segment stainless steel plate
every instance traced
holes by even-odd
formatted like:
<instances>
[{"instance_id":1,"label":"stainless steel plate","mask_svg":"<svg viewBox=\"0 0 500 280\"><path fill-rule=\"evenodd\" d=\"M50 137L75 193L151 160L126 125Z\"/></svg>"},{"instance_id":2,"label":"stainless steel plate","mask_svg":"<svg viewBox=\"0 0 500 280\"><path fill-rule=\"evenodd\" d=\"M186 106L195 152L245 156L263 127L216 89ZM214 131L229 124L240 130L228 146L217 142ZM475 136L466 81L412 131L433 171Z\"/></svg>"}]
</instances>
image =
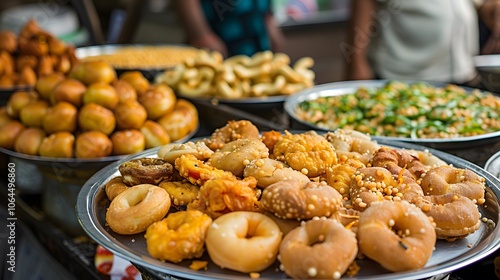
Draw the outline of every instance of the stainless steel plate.
<instances>
[{"instance_id":1,"label":"stainless steel plate","mask_svg":"<svg viewBox=\"0 0 500 280\"><path fill-rule=\"evenodd\" d=\"M417 139L398 137L374 136L373 138L377 140L386 140L407 142L425 146L436 149L442 150L468 160L482 166L491 155L500 149L500 131L481 135L466 137L449 138ZM321 97L336 96L351 94L357 91L360 87L371 88L380 88L386 84L389 80L367 80L365 81L353 81L337 82L319 85L309 89L304 90L287 98L284 103L284 109L286 113L291 119L291 127L295 129L308 129L321 130L325 131L326 129L305 121L296 116L296 107L301 103L308 100L314 100ZM429 84L438 87L445 87L446 83L426 82ZM414 83L419 81L401 81L408 83ZM470 92L472 88L463 87Z\"/></svg>"},{"instance_id":2,"label":"stainless steel plate","mask_svg":"<svg viewBox=\"0 0 500 280\"><path fill-rule=\"evenodd\" d=\"M484 169L492 174L498 178L500 178L500 151L499 151L489 158L485 165Z\"/></svg>"},{"instance_id":3,"label":"stainless steel plate","mask_svg":"<svg viewBox=\"0 0 500 280\"><path fill-rule=\"evenodd\" d=\"M206 253L201 259L209 261L208 269L204 271L195 271L188 268L191 261L187 260L177 264L160 261L149 256L143 234L128 236L119 235L110 230L105 221L105 212L110 203L105 194L104 187L108 180L119 174L118 167L121 163L135 158L148 157L155 157L159 149L155 148L111 164L91 177L83 186L78 196L76 207L77 217L85 232L94 240L115 254L128 260L140 267L151 271L160 278L169 279L169 276L190 279L249 279L247 274L221 269L211 261ZM483 222L479 230L463 239L455 242L450 242L439 240L436 245L436 249L425 267L419 270L395 273L388 272L369 259L357 260L361 268L359 275L345 279L399 279L423 279L445 274L468 265L481 259L494 252L500 245L500 230L499 225L500 211L499 207L500 187L500 180L476 165L462 159L440 151L429 149L435 155L459 168L468 168L482 176L487 180L486 201L484 205L478 206L482 216L494 222L493 226ZM289 278L279 270L279 263L277 262L269 268L262 272L259 279L284 279ZM400 148L423 150L428 148L422 146L382 139L378 143Z\"/></svg>"}]
</instances>

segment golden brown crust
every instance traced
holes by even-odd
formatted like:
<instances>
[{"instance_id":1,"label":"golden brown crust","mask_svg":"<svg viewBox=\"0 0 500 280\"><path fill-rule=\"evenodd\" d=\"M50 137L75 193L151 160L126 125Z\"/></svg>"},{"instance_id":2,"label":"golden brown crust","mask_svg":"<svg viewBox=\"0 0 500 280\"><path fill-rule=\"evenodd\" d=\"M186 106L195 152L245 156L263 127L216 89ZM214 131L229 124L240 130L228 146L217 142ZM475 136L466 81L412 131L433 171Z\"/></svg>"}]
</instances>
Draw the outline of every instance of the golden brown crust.
<instances>
[{"instance_id":1,"label":"golden brown crust","mask_svg":"<svg viewBox=\"0 0 500 280\"><path fill-rule=\"evenodd\" d=\"M131 186L141 184L150 184L157 185L164 180L168 180L172 178L173 170L173 165L161 159L155 158L141 158L128 161L121 164L118 169L123 177L123 181L127 184Z\"/></svg>"},{"instance_id":2,"label":"golden brown crust","mask_svg":"<svg viewBox=\"0 0 500 280\"><path fill-rule=\"evenodd\" d=\"M339 279L347 270L350 265L356 258L358 251L357 241L354 233L347 229L337 221L332 219L314 219L306 222L291 231L284 237L279 249L280 261L285 273L295 279Z\"/></svg>"},{"instance_id":3,"label":"golden brown crust","mask_svg":"<svg viewBox=\"0 0 500 280\"><path fill-rule=\"evenodd\" d=\"M245 120L238 121L229 121L224 127L216 129L211 135L205 142L208 147L214 151L223 147L227 143L231 142L235 140L244 138L251 139L259 139L260 137L258 128L253 124L249 121Z\"/></svg>"},{"instance_id":4,"label":"golden brown crust","mask_svg":"<svg viewBox=\"0 0 500 280\"><path fill-rule=\"evenodd\" d=\"M124 191L129 188L129 186L123 182L123 177L121 176L116 176L106 183L105 188L105 192L109 200L111 201Z\"/></svg>"},{"instance_id":5,"label":"golden brown crust","mask_svg":"<svg viewBox=\"0 0 500 280\"><path fill-rule=\"evenodd\" d=\"M360 252L367 257L375 261L387 269L394 272L423 268L431 256L435 246L436 238L435 228L430 219L416 206L406 201L382 201L384 202L374 203L361 214L359 221L359 225L357 235Z\"/></svg>"}]
</instances>

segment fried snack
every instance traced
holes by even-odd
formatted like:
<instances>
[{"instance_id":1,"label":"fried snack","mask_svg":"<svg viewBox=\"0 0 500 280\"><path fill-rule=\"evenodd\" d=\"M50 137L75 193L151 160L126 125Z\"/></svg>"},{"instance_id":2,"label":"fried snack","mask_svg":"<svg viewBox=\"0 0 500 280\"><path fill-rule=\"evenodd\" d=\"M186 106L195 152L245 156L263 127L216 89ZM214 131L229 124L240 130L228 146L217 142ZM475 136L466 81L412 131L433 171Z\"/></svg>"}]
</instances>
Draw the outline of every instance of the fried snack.
<instances>
[{"instance_id":1,"label":"fried snack","mask_svg":"<svg viewBox=\"0 0 500 280\"><path fill-rule=\"evenodd\" d=\"M424 267L427 262L430 258L434 249L436 241L436 235L434 227L429 217L423 213L421 209L407 201L383 201L378 203L374 203L361 214L359 221L359 225L357 234L359 249L362 254L378 263L388 270L394 272L418 269Z\"/></svg>"},{"instance_id":2,"label":"fried snack","mask_svg":"<svg viewBox=\"0 0 500 280\"><path fill-rule=\"evenodd\" d=\"M170 143L162 147L158 152L158 157L163 159L171 164L175 164L175 160L182 155L186 154L190 154L194 156L198 159L203 161L209 159L214 152L206 146L206 144L202 141L194 142L190 141L185 143Z\"/></svg>"},{"instance_id":3,"label":"fried snack","mask_svg":"<svg viewBox=\"0 0 500 280\"><path fill-rule=\"evenodd\" d=\"M324 219L315 219L307 221L287 234L283 239L279 248L280 262L285 273L295 279L340 279L357 256L358 250L356 235L335 220L323 218Z\"/></svg>"},{"instance_id":4,"label":"fried snack","mask_svg":"<svg viewBox=\"0 0 500 280\"><path fill-rule=\"evenodd\" d=\"M469 169L462 169L447 165L433 168L425 174L426 175L422 178L421 187L425 195L437 195L450 193L457 194L467 197L477 204L483 204L485 201L484 195L485 191L485 179Z\"/></svg>"},{"instance_id":5,"label":"fried snack","mask_svg":"<svg viewBox=\"0 0 500 280\"><path fill-rule=\"evenodd\" d=\"M253 160L247 165L246 165L243 173L243 177L247 177L251 176L257 179L257 186L261 188L265 188L270 185L277 182L285 180L294 179L300 181L304 184L310 182L310 178L298 171L293 169L289 167L286 163L268 158L259 159Z\"/></svg>"},{"instance_id":6,"label":"fried snack","mask_svg":"<svg viewBox=\"0 0 500 280\"><path fill-rule=\"evenodd\" d=\"M161 126L163 126L169 135L172 141L177 141L185 137L197 129L199 124L199 119L198 112L194 104L187 100L183 99L177 99L173 111L170 112L160 117L157 121Z\"/></svg>"},{"instance_id":7,"label":"fried snack","mask_svg":"<svg viewBox=\"0 0 500 280\"><path fill-rule=\"evenodd\" d=\"M163 219L170 209L170 198L167 192L162 188L149 184L140 184L129 188L122 192L112 200L106 213L106 222L114 232L125 235L130 235L140 233L146 230L152 224Z\"/></svg>"},{"instance_id":8,"label":"fried snack","mask_svg":"<svg viewBox=\"0 0 500 280\"><path fill-rule=\"evenodd\" d=\"M263 142L257 139L250 139L246 138L244 139L238 139L228 143L213 153L207 163L210 164L216 168L223 170L229 171L238 177L242 177L245 167L253 160L268 158L269 152L267 148Z\"/></svg>"},{"instance_id":9,"label":"fried snack","mask_svg":"<svg viewBox=\"0 0 500 280\"><path fill-rule=\"evenodd\" d=\"M342 197L340 193L324 182L309 182L304 185L302 181L292 179L277 182L265 188L262 193L262 197L260 201L263 209L273 213L278 217L284 219L289 219L306 220L315 217L328 217L342 207Z\"/></svg>"},{"instance_id":10,"label":"fried snack","mask_svg":"<svg viewBox=\"0 0 500 280\"><path fill-rule=\"evenodd\" d=\"M450 194L425 196L417 198L414 202L427 216L432 217L433 221L436 225L436 234L438 239L444 239L451 241L462 238L478 230L481 224L481 215L475 203L468 198L457 194Z\"/></svg>"},{"instance_id":11,"label":"fried snack","mask_svg":"<svg viewBox=\"0 0 500 280\"><path fill-rule=\"evenodd\" d=\"M212 261L221 268L228 269L245 273L251 273L263 271L271 265L276 259L282 237L282 233L277 225L273 220L261 213L242 211L237 211L226 214L214 220L207 232L206 243L207 251ZM242 252L245 252L245 258L241 257Z\"/></svg>"},{"instance_id":12,"label":"fried snack","mask_svg":"<svg viewBox=\"0 0 500 280\"><path fill-rule=\"evenodd\" d=\"M211 218L202 212L195 210L188 210L169 214L165 219L154 223L148 227L145 236L148 251L151 256L158 259L175 263L178 263L185 259L200 258L204 252L205 241L208 229L212 222Z\"/></svg>"},{"instance_id":13,"label":"fried snack","mask_svg":"<svg viewBox=\"0 0 500 280\"><path fill-rule=\"evenodd\" d=\"M332 165L337 163L337 157L335 151L332 146L324 137L319 135L315 132L302 133L298 134L292 134L288 131L275 145L273 152L275 159L285 162L294 169L302 172L311 178L325 174L327 169Z\"/></svg>"},{"instance_id":14,"label":"fried snack","mask_svg":"<svg viewBox=\"0 0 500 280\"><path fill-rule=\"evenodd\" d=\"M326 170L326 182L331 186L337 190L343 197L344 202L350 200L350 193L352 177L359 168L367 167L360 160L353 158L348 158L345 162L334 165Z\"/></svg>"},{"instance_id":15,"label":"fried snack","mask_svg":"<svg viewBox=\"0 0 500 280\"><path fill-rule=\"evenodd\" d=\"M382 167L367 167L363 168L357 169L351 182L350 197L353 208L359 211L363 211L369 208L371 204L385 200L391 200L395 201L404 200L411 202L415 199L424 195L422 189L418 183L410 177L405 177L400 174L398 177L394 177L389 170Z\"/></svg>"},{"instance_id":16,"label":"fried snack","mask_svg":"<svg viewBox=\"0 0 500 280\"><path fill-rule=\"evenodd\" d=\"M416 157L402 149L397 149L383 146L374 153L372 162L372 166L379 167L383 167L389 170L393 175L399 175L402 171L402 175L410 177L414 179L418 179L430 169L429 167L425 165Z\"/></svg>"},{"instance_id":17,"label":"fried snack","mask_svg":"<svg viewBox=\"0 0 500 280\"><path fill-rule=\"evenodd\" d=\"M199 186L192 184L186 181L162 181L159 186L167 191L170 196L172 202L174 206L186 206L197 198L200 188Z\"/></svg>"},{"instance_id":18,"label":"fried snack","mask_svg":"<svg viewBox=\"0 0 500 280\"><path fill-rule=\"evenodd\" d=\"M333 146L337 155L338 161L344 161L350 158L356 159L360 161L365 165L369 163L372 159L374 152L380 148L377 142L371 139L369 135L358 131L346 129L336 129L335 131L326 133L325 137Z\"/></svg>"},{"instance_id":19,"label":"fried snack","mask_svg":"<svg viewBox=\"0 0 500 280\"><path fill-rule=\"evenodd\" d=\"M186 155L182 155L175 160L175 167L179 172L179 174L190 182L199 186L203 186L205 182L209 180L218 178L223 179L235 179L236 177L230 172L218 169L199 160L193 155L189 154L184 154Z\"/></svg>"},{"instance_id":20,"label":"fried snack","mask_svg":"<svg viewBox=\"0 0 500 280\"><path fill-rule=\"evenodd\" d=\"M158 158L141 158L139 159L133 159L125 162L121 164L118 168L120 173L123 178L123 182L130 186L141 184L150 184L157 185L161 182L165 180L169 180L172 178L173 168L172 164Z\"/></svg>"},{"instance_id":21,"label":"fried snack","mask_svg":"<svg viewBox=\"0 0 500 280\"><path fill-rule=\"evenodd\" d=\"M228 121L224 127L215 129L215 130L208 139L205 139L205 142L208 147L214 151L223 147L227 143L240 139L244 138L251 139L260 139L259 130L254 124L247 120L233 121Z\"/></svg>"},{"instance_id":22,"label":"fried snack","mask_svg":"<svg viewBox=\"0 0 500 280\"><path fill-rule=\"evenodd\" d=\"M112 143L109 137L105 134L99 131L86 131L76 136L75 147L75 158L95 158L106 157L112 154Z\"/></svg>"},{"instance_id":23,"label":"fried snack","mask_svg":"<svg viewBox=\"0 0 500 280\"><path fill-rule=\"evenodd\" d=\"M230 212L239 211L244 211L261 212L259 200L260 194L260 190L256 188L256 181L253 177L249 177L242 180L223 178L217 178L206 181L201 187L197 199L188 205L188 209L194 209L202 211L214 219Z\"/></svg>"},{"instance_id":24,"label":"fried snack","mask_svg":"<svg viewBox=\"0 0 500 280\"><path fill-rule=\"evenodd\" d=\"M18 137L26 128L21 122L14 120L12 120L0 127L0 147L12 150Z\"/></svg>"},{"instance_id":25,"label":"fried snack","mask_svg":"<svg viewBox=\"0 0 500 280\"><path fill-rule=\"evenodd\" d=\"M130 187L130 186L124 183L123 181L123 177L121 176L116 176L106 183L105 187L105 191L106 195L110 201L111 201L121 193Z\"/></svg>"},{"instance_id":26,"label":"fried snack","mask_svg":"<svg viewBox=\"0 0 500 280\"><path fill-rule=\"evenodd\" d=\"M278 132L279 131L270 130L272 131L268 131L262 132L261 140L266 146L269 150L270 155L274 154L273 153L274 147L277 142L283 137L282 133Z\"/></svg>"}]
</instances>

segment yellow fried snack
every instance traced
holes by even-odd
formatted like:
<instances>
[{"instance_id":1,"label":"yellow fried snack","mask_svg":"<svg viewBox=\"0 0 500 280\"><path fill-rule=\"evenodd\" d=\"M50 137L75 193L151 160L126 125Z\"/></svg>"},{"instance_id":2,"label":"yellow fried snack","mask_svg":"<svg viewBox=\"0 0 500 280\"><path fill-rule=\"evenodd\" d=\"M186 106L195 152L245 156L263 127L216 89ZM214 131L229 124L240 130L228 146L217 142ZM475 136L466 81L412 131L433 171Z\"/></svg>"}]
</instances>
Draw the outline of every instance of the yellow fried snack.
<instances>
[{"instance_id":1,"label":"yellow fried snack","mask_svg":"<svg viewBox=\"0 0 500 280\"><path fill-rule=\"evenodd\" d=\"M193 202L188 205L188 209L194 209L202 211L211 217L216 218L224 214L235 211L261 211L258 199L261 193L260 189L256 188L257 180L252 177L248 177L242 180L217 178L209 180L200 188L200 192L198 198Z\"/></svg>"},{"instance_id":2,"label":"yellow fried snack","mask_svg":"<svg viewBox=\"0 0 500 280\"><path fill-rule=\"evenodd\" d=\"M191 259L201 257L204 252L204 244L207 230L213 220L207 215L197 210L189 210L187 211L182 211L169 214L166 218L149 226L146 232L145 236L147 244L147 250L152 257L171 262L176 263L180 262L185 259Z\"/></svg>"},{"instance_id":3,"label":"yellow fried snack","mask_svg":"<svg viewBox=\"0 0 500 280\"><path fill-rule=\"evenodd\" d=\"M201 186L207 181L211 179L219 178L223 178L230 179L236 178L231 172L218 169L199 160L195 156L190 154L186 154L181 156L175 160L175 167L179 172L180 175L186 179L191 183Z\"/></svg>"},{"instance_id":4,"label":"yellow fried snack","mask_svg":"<svg viewBox=\"0 0 500 280\"><path fill-rule=\"evenodd\" d=\"M170 196L173 205L178 206L184 206L195 200L198 194L200 187L196 185L192 184L188 182L174 181L164 181L159 184L159 186L167 191Z\"/></svg>"},{"instance_id":5,"label":"yellow fried snack","mask_svg":"<svg viewBox=\"0 0 500 280\"><path fill-rule=\"evenodd\" d=\"M319 135L313 131L305 133L297 134L292 134L288 132L275 144L273 152L274 158L285 162L294 169L302 172L311 178L325 174L327 169L332 165L337 163L337 156L332 146L324 137Z\"/></svg>"}]
</instances>

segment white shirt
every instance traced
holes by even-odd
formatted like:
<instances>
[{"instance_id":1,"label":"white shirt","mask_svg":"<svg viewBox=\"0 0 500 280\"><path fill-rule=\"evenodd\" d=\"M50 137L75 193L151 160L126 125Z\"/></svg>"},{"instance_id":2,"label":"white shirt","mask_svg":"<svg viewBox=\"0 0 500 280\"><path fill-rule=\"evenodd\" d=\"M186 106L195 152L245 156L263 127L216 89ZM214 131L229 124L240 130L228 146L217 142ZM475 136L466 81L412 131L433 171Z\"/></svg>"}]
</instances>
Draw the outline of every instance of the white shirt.
<instances>
[{"instance_id":1,"label":"white shirt","mask_svg":"<svg viewBox=\"0 0 500 280\"><path fill-rule=\"evenodd\" d=\"M476 74L472 57L479 53L479 31L475 0L377 0L378 12L371 28L366 35L370 37L371 41L368 51L368 58L375 72L380 78L393 79L420 80L463 83L472 80Z\"/></svg>"}]
</instances>

